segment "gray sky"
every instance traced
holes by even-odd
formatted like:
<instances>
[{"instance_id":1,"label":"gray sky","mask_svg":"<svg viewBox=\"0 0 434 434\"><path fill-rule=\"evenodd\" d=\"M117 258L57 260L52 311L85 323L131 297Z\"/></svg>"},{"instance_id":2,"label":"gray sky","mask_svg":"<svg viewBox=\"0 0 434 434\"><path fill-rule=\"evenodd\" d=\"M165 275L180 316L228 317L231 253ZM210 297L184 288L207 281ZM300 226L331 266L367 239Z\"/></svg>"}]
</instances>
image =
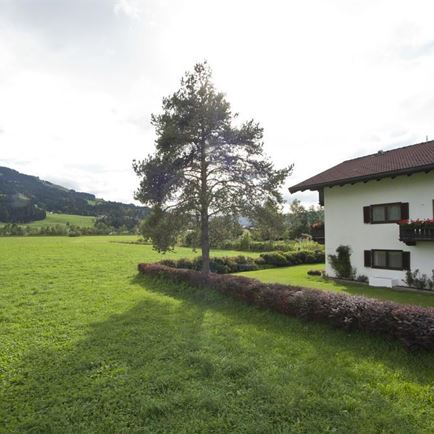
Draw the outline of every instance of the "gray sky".
<instances>
[{"instance_id":1,"label":"gray sky","mask_svg":"<svg viewBox=\"0 0 434 434\"><path fill-rule=\"evenodd\" d=\"M426 136L434 139L434 5L432 1L344 0L264 1L219 0L0 0L0 164L107 199L131 202L137 180L131 168L131 160L142 158L153 149L154 136L150 124L150 114L159 111L162 97L174 92L184 71L206 58L213 69L217 86L224 92L242 119L254 118L265 127L265 149L279 167L295 162L295 169L287 185L296 183L346 159L377 151L424 141ZM307 204L316 202L316 193L308 192L297 196Z\"/></svg>"}]
</instances>

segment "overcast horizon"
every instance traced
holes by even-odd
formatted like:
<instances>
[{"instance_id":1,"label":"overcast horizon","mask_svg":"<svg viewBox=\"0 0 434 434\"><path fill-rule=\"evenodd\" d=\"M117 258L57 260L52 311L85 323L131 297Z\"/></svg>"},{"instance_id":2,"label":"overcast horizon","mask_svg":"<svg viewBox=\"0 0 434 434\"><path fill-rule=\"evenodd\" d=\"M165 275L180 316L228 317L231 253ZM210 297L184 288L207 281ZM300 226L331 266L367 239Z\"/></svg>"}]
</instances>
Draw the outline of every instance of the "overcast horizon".
<instances>
[{"instance_id":1,"label":"overcast horizon","mask_svg":"<svg viewBox=\"0 0 434 434\"><path fill-rule=\"evenodd\" d=\"M150 123L151 113L159 113L162 99L176 90L185 71L206 59L213 70L215 83L243 120L253 118L264 127L265 149L278 168L295 163L293 175L286 182L285 199L300 198L306 205L317 204L317 192L288 195L286 188L347 159L421 142L434 137L434 27L431 22L434 10L432 2L315 0L300 2L272 1L211 1L79 0L0 0L0 165L109 200L131 203L139 181L132 169L132 159L141 159L153 151L154 133Z\"/></svg>"}]
</instances>

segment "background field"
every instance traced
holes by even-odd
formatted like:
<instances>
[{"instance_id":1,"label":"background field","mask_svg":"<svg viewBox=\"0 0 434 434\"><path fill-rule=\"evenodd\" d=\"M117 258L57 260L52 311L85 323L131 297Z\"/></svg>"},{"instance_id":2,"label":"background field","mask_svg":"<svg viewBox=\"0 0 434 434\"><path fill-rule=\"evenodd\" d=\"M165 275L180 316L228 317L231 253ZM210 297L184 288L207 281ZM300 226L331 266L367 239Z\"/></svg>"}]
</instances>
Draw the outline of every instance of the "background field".
<instances>
[{"instance_id":1,"label":"background field","mask_svg":"<svg viewBox=\"0 0 434 434\"><path fill-rule=\"evenodd\" d=\"M36 221L29 223L23 224L20 226L43 227L57 225L66 225L67 223L78 226L83 227L92 227L96 218L92 216L84 216L68 214L64 214L50 213L47 212L47 216L44 220ZM0 222L0 226L5 224Z\"/></svg>"},{"instance_id":2,"label":"background field","mask_svg":"<svg viewBox=\"0 0 434 434\"><path fill-rule=\"evenodd\" d=\"M135 237L60 237L14 238L0 238L0 432L221 432L269 433L274 432L313 433L324 432L351 433L434 433L434 355L426 353L408 354L397 342L359 333L349 333L313 323L307 323L244 305L206 289L195 289L137 276L136 266L139 261L154 261L162 257L147 246L118 243ZM179 249L168 257L194 256L190 249ZM215 254L235 254L227 251Z\"/></svg>"}]
</instances>

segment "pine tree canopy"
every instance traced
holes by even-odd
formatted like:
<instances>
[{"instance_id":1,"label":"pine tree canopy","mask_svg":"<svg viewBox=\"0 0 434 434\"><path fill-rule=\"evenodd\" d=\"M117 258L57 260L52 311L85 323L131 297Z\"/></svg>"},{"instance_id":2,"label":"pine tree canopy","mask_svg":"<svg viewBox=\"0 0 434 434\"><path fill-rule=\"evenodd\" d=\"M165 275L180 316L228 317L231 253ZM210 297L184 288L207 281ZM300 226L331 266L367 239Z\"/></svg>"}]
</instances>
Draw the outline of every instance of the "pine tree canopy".
<instances>
[{"instance_id":1,"label":"pine tree canopy","mask_svg":"<svg viewBox=\"0 0 434 434\"><path fill-rule=\"evenodd\" d=\"M214 88L210 69L206 62L195 65L192 72L187 72L182 80L180 89L170 96L163 99L162 113L151 117L156 131L155 153L140 161L133 161L134 170L140 178L140 186L135 195L136 199L153 207L154 212L144 230L152 239L156 248L163 251L170 249L176 241L176 234L192 219L198 220L201 230L201 243L205 273L209 271L206 264L209 254L208 222L213 216L232 215L248 215L251 209L270 200L276 203L282 203L280 188L292 169L292 165L278 170L264 154L263 143L263 130L258 123L252 120L242 123L237 122L237 114L233 113L225 95Z\"/></svg>"}]
</instances>

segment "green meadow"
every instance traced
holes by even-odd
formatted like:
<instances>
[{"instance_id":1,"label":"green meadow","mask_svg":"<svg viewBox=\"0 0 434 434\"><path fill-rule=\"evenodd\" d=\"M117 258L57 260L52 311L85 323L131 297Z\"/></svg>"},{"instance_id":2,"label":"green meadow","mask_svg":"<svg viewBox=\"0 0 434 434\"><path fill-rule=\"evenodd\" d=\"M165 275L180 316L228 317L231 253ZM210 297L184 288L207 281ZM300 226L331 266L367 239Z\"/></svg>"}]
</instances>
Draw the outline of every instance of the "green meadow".
<instances>
[{"instance_id":1,"label":"green meadow","mask_svg":"<svg viewBox=\"0 0 434 434\"><path fill-rule=\"evenodd\" d=\"M82 227L92 227L96 218L92 216L86 216L67 214L47 213L47 217L43 220L30 223L29 226L38 227L43 227L55 225L57 224L62 225L70 224Z\"/></svg>"},{"instance_id":2,"label":"green meadow","mask_svg":"<svg viewBox=\"0 0 434 434\"><path fill-rule=\"evenodd\" d=\"M0 238L0 432L39 433L206 433L434 433L434 355L429 353L409 353L397 342L361 333L350 333L314 323L308 323L245 305L210 290L193 288L136 275L136 263L156 261L163 257L149 246L124 243L136 237L20 237ZM180 248L165 257L182 257L198 255L190 250ZM273 269L262 279L279 280L286 271ZM238 252L217 252L213 255L234 255Z\"/></svg>"},{"instance_id":3,"label":"green meadow","mask_svg":"<svg viewBox=\"0 0 434 434\"><path fill-rule=\"evenodd\" d=\"M24 224L21 224L21 226L39 227L45 227L49 226L60 225L64 226L68 223L72 225L83 227L91 227L94 225L95 217L91 216L85 216L69 214L60 214L48 212L45 219ZM0 222L0 226L6 224Z\"/></svg>"}]
</instances>

